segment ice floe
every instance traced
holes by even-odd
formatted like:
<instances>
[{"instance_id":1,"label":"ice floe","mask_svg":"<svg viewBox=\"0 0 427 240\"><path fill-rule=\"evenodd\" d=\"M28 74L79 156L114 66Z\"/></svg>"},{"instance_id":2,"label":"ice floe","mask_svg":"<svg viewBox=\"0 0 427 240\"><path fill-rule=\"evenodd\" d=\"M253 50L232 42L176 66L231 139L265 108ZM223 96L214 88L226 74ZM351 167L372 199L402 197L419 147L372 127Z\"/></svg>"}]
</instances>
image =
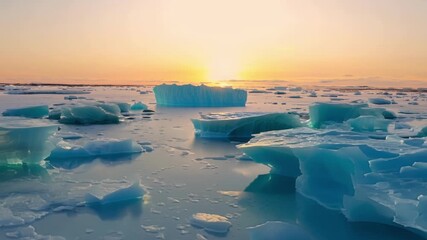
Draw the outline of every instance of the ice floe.
<instances>
[{"instance_id":1,"label":"ice floe","mask_svg":"<svg viewBox=\"0 0 427 240\"><path fill-rule=\"evenodd\" d=\"M252 134L266 131L293 128L303 126L298 115L289 113L274 113L252 112L236 112L234 113L217 113L201 114L200 119L192 119L195 130L196 136L206 138L246 138L251 136Z\"/></svg>"},{"instance_id":2,"label":"ice floe","mask_svg":"<svg viewBox=\"0 0 427 240\"><path fill-rule=\"evenodd\" d=\"M334 130L318 130L306 128L292 129L268 132L257 135L247 143L238 147L256 161L271 167L273 173L296 178L296 190L303 195L330 209L340 210L352 221L367 221L384 223L409 228L426 236L427 230L426 220L425 191L427 184L420 172L426 172L427 144L417 144L396 138L385 138L385 134L369 133L362 133Z\"/></svg>"},{"instance_id":3,"label":"ice floe","mask_svg":"<svg viewBox=\"0 0 427 240\"><path fill-rule=\"evenodd\" d=\"M145 192L139 182L137 182L128 187L122 188L115 191L102 196L97 196L93 194L89 193L85 196L85 200L87 205L95 205L99 204L104 205L127 201L135 200L140 199L142 198Z\"/></svg>"},{"instance_id":4,"label":"ice floe","mask_svg":"<svg viewBox=\"0 0 427 240\"><path fill-rule=\"evenodd\" d=\"M35 118L41 118L46 116L49 114L49 110L47 105L41 105L39 106L32 106L20 108L16 108L8 109L1 114L4 116L14 116L18 117Z\"/></svg>"},{"instance_id":5,"label":"ice floe","mask_svg":"<svg viewBox=\"0 0 427 240\"><path fill-rule=\"evenodd\" d=\"M141 153L144 149L139 144L134 141L130 139L121 140L117 139L99 139L97 140L91 141L82 146L63 141L59 142L47 158L47 160L54 161L64 159L87 158L105 157L129 154Z\"/></svg>"},{"instance_id":6,"label":"ice floe","mask_svg":"<svg viewBox=\"0 0 427 240\"><path fill-rule=\"evenodd\" d=\"M229 219L225 217L220 215L215 214L201 213L195 213L197 214L193 214L191 219L190 220L190 224L194 226L202 228L209 232L218 233L227 233L232 225L228 220Z\"/></svg>"}]
</instances>

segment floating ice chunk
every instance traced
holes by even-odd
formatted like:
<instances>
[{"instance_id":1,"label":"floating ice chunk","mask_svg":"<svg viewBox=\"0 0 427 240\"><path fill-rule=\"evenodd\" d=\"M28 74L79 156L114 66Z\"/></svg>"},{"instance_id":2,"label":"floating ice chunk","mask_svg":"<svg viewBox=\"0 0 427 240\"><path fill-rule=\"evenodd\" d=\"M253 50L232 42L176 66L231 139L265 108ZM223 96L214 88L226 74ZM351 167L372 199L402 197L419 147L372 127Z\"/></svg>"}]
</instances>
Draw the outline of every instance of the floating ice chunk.
<instances>
[{"instance_id":1,"label":"floating ice chunk","mask_svg":"<svg viewBox=\"0 0 427 240\"><path fill-rule=\"evenodd\" d=\"M77 133L71 132L61 132L63 131L59 132L54 136L59 137L65 140L72 140L79 139L83 137L83 135Z\"/></svg>"},{"instance_id":2,"label":"floating ice chunk","mask_svg":"<svg viewBox=\"0 0 427 240\"><path fill-rule=\"evenodd\" d=\"M228 220L229 219L225 217L220 215L215 214L201 213L195 213L197 214L193 214L191 219L190 220L190 224L194 226L202 228L209 232L218 233L227 233L232 225Z\"/></svg>"},{"instance_id":3,"label":"floating ice chunk","mask_svg":"<svg viewBox=\"0 0 427 240\"><path fill-rule=\"evenodd\" d=\"M257 226L247 228L249 231L251 240L313 240L309 233L300 227L296 225L278 221L269 221L265 223Z\"/></svg>"},{"instance_id":4,"label":"floating ice chunk","mask_svg":"<svg viewBox=\"0 0 427 240\"><path fill-rule=\"evenodd\" d=\"M427 137L427 126L426 126L422 128L418 134L419 137Z\"/></svg>"},{"instance_id":5,"label":"floating ice chunk","mask_svg":"<svg viewBox=\"0 0 427 240\"><path fill-rule=\"evenodd\" d=\"M6 119L1 119L0 126L0 161L15 162L26 162L35 163L44 159L54 147L54 146L50 140L50 136L57 130L58 126L42 120L34 120L15 118L8 118Z\"/></svg>"},{"instance_id":6,"label":"floating ice chunk","mask_svg":"<svg viewBox=\"0 0 427 240\"><path fill-rule=\"evenodd\" d=\"M245 106L247 98L247 91L240 89L225 88L215 87L210 87L203 85L199 86L189 85L175 85L177 84L169 85L164 84L155 86L153 90L155 94L156 101L158 106L179 107L234 107Z\"/></svg>"},{"instance_id":7,"label":"floating ice chunk","mask_svg":"<svg viewBox=\"0 0 427 240\"><path fill-rule=\"evenodd\" d=\"M138 183L134 183L134 184L128 187L119 189L113 192L107 194L103 196L96 196L90 193L89 193L85 196L86 204L89 205L104 205L133 200L141 199L143 196L145 192L141 185Z\"/></svg>"},{"instance_id":8,"label":"floating ice chunk","mask_svg":"<svg viewBox=\"0 0 427 240\"><path fill-rule=\"evenodd\" d=\"M121 110L118 105L114 104L102 103L86 103L78 105L61 107L61 110L59 122L65 124L82 124L86 125L91 124L104 124L119 123L119 118ZM57 111L52 112L49 117L53 119L56 119L58 115L58 109Z\"/></svg>"},{"instance_id":9,"label":"floating ice chunk","mask_svg":"<svg viewBox=\"0 0 427 240\"><path fill-rule=\"evenodd\" d=\"M391 123L391 121L386 119L376 117L372 116L360 116L354 119L351 119L347 121L350 125L352 129L352 130L360 132L367 132L382 131L387 132L388 127Z\"/></svg>"},{"instance_id":10,"label":"floating ice chunk","mask_svg":"<svg viewBox=\"0 0 427 240\"><path fill-rule=\"evenodd\" d=\"M34 106L26 107L22 108L8 109L1 114L4 116L13 116L31 118L41 118L46 116L49 114L49 110L47 105L42 105L38 106Z\"/></svg>"},{"instance_id":11,"label":"floating ice chunk","mask_svg":"<svg viewBox=\"0 0 427 240\"><path fill-rule=\"evenodd\" d=\"M136 111L140 110L144 110L148 109L147 105L141 102L136 102L138 103L134 103L131 107L131 110Z\"/></svg>"},{"instance_id":12,"label":"floating ice chunk","mask_svg":"<svg viewBox=\"0 0 427 240\"><path fill-rule=\"evenodd\" d=\"M287 90L291 91L302 91L302 88L300 87L292 87Z\"/></svg>"},{"instance_id":13,"label":"floating ice chunk","mask_svg":"<svg viewBox=\"0 0 427 240\"><path fill-rule=\"evenodd\" d=\"M369 101L370 103L378 105L385 105L393 103L389 100L381 98L370 98Z\"/></svg>"},{"instance_id":14,"label":"floating ice chunk","mask_svg":"<svg viewBox=\"0 0 427 240\"><path fill-rule=\"evenodd\" d=\"M269 91L256 89L252 89L254 90L250 90L249 93L269 93Z\"/></svg>"},{"instance_id":15,"label":"floating ice chunk","mask_svg":"<svg viewBox=\"0 0 427 240\"><path fill-rule=\"evenodd\" d=\"M318 128L327 123L332 122L341 123L350 119L358 117L364 115L381 117L390 119L395 118L394 113L382 108L369 108L367 104L359 103L344 103L322 102L311 104L309 108L310 123L313 128Z\"/></svg>"},{"instance_id":16,"label":"floating ice chunk","mask_svg":"<svg viewBox=\"0 0 427 240\"><path fill-rule=\"evenodd\" d=\"M78 97L73 95L69 95L71 96L66 96L65 95L64 100L71 100L78 99Z\"/></svg>"},{"instance_id":17,"label":"floating ice chunk","mask_svg":"<svg viewBox=\"0 0 427 240\"><path fill-rule=\"evenodd\" d=\"M334 103L313 103L309 108L310 121L312 126L316 128L321 127L322 124L329 122L343 122L349 119L359 117L362 108L366 108L368 104L356 104Z\"/></svg>"},{"instance_id":18,"label":"floating ice chunk","mask_svg":"<svg viewBox=\"0 0 427 240\"><path fill-rule=\"evenodd\" d=\"M132 109L131 108L130 104L123 102L112 102L115 104L119 107L121 112L124 113L124 112L128 112Z\"/></svg>"},{"instance_id":19,"label":"floating ice chunk","mask_svg":"<svg viewBox=\"0 0 427 240\"><path fill-rule=\"evenodd\" d=\"M89 158L129 154L141 153L144 149L138 144L130 139L123 140L115 139L100 139L102 140L97 140L86 143L84 146L75 145L64 141L59 142L55 149L53 149L47 160L53 161L56 160L76 158Z\"/></svg>"},{"instance_id":20,"label":"floating ice chunk","mask_svg":"<svg viewBox=\"0 0 427 240\"><path fill-rule=\"evenodd\" d=\"M252 112L237 112L235 113L219 113L201 114L201 119L192 119L195 130L197 136L207 138L226 138L230 137L241 138L246 138L251 136L252 134L266 131L293 128L302 126L298 115L286 113L274 113Z\"/></svg>"}]
</instances>

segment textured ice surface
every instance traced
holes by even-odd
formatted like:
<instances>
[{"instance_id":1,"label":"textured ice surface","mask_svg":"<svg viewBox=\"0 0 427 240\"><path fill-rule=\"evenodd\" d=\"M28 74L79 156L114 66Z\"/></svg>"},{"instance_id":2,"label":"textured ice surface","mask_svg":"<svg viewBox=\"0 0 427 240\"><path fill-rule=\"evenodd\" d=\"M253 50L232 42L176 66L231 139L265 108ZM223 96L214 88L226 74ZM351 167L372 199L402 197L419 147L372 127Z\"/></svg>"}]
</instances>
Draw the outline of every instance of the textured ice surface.
<instances>
[{"instance_id":1,"label":"textured ice surface","mask_svg":"<svg viewBox=\"0 0 427 240\"><path fill-rule=\"evenodd\" d=\"M427 230L424 202L427 184L423 177L426 172L427 144L410 144L406 141L397 137L387 138L381 135L333 130L317 130L306 128L291 129L261 133L247 143L239 146L244 152L256 161L272 167L272 172L296 178L296 188L298 192L326 207L332 209L340 210L352 221L367 221L378 222L411 228L415 231L421 231L425 237Z\"/></svg>"},{"instance_id":2,"label":"textured ice surface","mask_svg":"<svg viewBox=\"0 0 427 240\"><path fill-rule=\"evenodd\" d=\"M67 124L80 124L84 125L97 124L111 124L118 123L121 115L122 110L126 110L124 106L120 107L119 104L113 103L89 102L82 102L75 105L68 105L62 106L58 109L52 110L49 114L49 119L58 119L60 123Z\"/></svg>"},{"instance_id":3,"label":"textured ice surface","mask_svg":"<svg viewBox=\"0 0 427 240\"><path fill-rule=\"evenodd\" d=\"M286 113L241 112L240 112L234 113L217 113L201 114L200 119L192 119L195 130L197 136L207 138L226 138L230 137L241 138L246 138L251 136L252 134L267 131L293 128L302 126L298 115L294 114Z\"/></svg>"},{"instance_id":4,"label":"textured ice surface","mask_svg":"<svg viewBox=\"0 0 427 240\"><path fill-rule=\"evenodd\" d=\"M1 118L0 125L0 162L38 162L44 159L49 153L54 146L49 139L52 134L57 130L58 125L40 120L34 120L15 118Z\"/></svg>"},{"instance_id":5,"label":"textured ice surface","mask_svg":"<svg viewBox=\"0 0 427 240\"><path fill-rule=\"evenodd\" d=\"M170 85L162 84L154 87L153 92L154 90L157 105L161 106L176 107L241 107L245 106L247 98L247 91L240 89L225 88L215 87L211 87L203 85L199 86L190 85L175 85L177 84Z\"/></svg>"},{"instance_id":6,"label":"textured ice surface","mask_svg":"<svg viewBox=\"0 0 427 240\"><path fill-rule=\"evenodd\" d=\"M138 183L134 183L134 184L128 187L122 188L115 191L107 194L103 196L97 196L93 194L89 193L85 196L86 204L91 205L95 205L99 204L104 205L134 200L140 199L142 198L144 194L144 190L140 184Z\"/></svg>"},{"instance_id":7,"label":"textured ice surface","mask_svg":"<svg viewBox=\"0 0 427 240\"><path fill-rule=\"evenodd\" d=\"M250 240L315 240L306 231L299 226L283 222L277 221L270 221L263 224L248 228L250 235Z\"/></svg>"},{"instance_id":8,"label":"textured ice surface","mask_svg":"<svg viewBox=\"0 0 427 240\"><path fill-rule=\"evenodd\" d=\"M139 153L143 150L141 146L132 140L130 139L123 140L113 139L102 139L98 140L87 142L84 146L75 145L64 141L59 142L55 149L53 149L51 153L47 159L52 161L53 160L67 159L84 158L90 158L107 156Z\"/></svg>"},{"instance_id":9,"label":"textured ice surface","mask_svg":"<svg viewBox=\"0 0 427 240\"><path fill-rule=\"evenodd\" d=\"M380 117L385 118L395 118L394 114L391 112L382 108L369 108L367 104L361 103L337 103L319 102L312 104L309 108L310 122L313 127L318 128L327 123L332 122L341 123L347 120L358 117L364 115Z\"/></svg>"},{"instance_id":10,"label":"textured ice surface","mask_svg":"<svg viewBox=\"0 0 427 240\"><path fill-rule=\"evenodd\" d=\"M225 217L220 215L215 214L201 213L197 213L192 215L192 217L190 221L191 225L202 228L209 232L220 233L224 233L228 232L232 224L227 220L229 219Z\"/></svg>"},{"instance_id":11,"label":"textured ice surface","mask_svg":"<svg viewBox=\"0 0 427 240\"><path fill-rule=\"evenodd\" d=\"M39 234L36 232L34 227L30 225L31 226L24 227L20 227L12 231L6 233L5 236L11 239L26 240L65 240L65 238L60 236L53 236L47 235L49 236Z\"/></svg>"},{"instance_id":12,"label":"textured ice surface","mask_svg":"<svg viewBox=\"0 0 427 240\"><path fill-rule=\"evenodd\" d=\"M39 106L33 106L20 108L8 109L1 114L4 116L15 116L19 117L36 118L41 118L46 116L49 114L49 110L47 105L43 105Z\"/></svg>"},{"instance_id":13,"label":"textured ice surface","mask_svg":"<svg viewBox=\"0 0 427 240\"><path fill-rule=\"evenodd\" d=\"M356 118L348 120L348 122L350 125L353 131L363 132L367 132L382 131L387 132L388 128L388 127L391 123L391 120L386 119L373 116L360 116Z\"/></svg>"}]
</instances>

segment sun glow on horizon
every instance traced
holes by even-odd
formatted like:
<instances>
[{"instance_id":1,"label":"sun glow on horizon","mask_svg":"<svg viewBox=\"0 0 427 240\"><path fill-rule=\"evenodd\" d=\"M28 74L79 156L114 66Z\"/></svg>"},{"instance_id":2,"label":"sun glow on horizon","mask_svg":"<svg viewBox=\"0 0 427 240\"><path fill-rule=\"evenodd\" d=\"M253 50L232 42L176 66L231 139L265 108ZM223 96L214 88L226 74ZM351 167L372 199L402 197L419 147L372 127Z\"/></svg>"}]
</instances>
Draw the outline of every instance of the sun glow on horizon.
<instances>
[{"instance_id":1,"label":"sun glow on horizon","mask_svg":"<svg viewBox=\"0 0 427 240\"><path fill-rule=\"evenodd\" d=\"M175 0L150 1L128 0L57 1L53 0L35 1L16 0L12 1L0 1L0 28L3 34L0 40L0 82L101 83L122 84L155 80L196 82L241 79L249 80L318 79L339 78L350 75L355 77L427 81L427 1L378 0L374 2L370 0L326 0L322 1L308 0L271 0L267 1L225 0L208 1L192 0L179 1Z\"/></svg>"}]
</instances>

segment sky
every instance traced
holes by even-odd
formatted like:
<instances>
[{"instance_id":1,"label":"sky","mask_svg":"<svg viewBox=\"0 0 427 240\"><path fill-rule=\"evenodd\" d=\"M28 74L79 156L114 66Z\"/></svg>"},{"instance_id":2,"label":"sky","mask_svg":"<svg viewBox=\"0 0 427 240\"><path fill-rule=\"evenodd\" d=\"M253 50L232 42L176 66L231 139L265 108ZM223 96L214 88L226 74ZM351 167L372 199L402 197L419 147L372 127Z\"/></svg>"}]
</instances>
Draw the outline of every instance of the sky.
<instances>
[{"instance_id":1,"label":"sky","mask_svg":"<svg viewBox=\"0 0 427 240\"><path fill-rule=\"evenodd\" d=\"M148 81L180 81L191 82L218 81L230 79L259 80L283 80L299 82L316 79L322 80L329 79L370 79L402 81L420 81L427 84L427 0L202 0L0 0L0 82L23 82L117 84L142 84Z\"/></svg>"}]
</instances>

